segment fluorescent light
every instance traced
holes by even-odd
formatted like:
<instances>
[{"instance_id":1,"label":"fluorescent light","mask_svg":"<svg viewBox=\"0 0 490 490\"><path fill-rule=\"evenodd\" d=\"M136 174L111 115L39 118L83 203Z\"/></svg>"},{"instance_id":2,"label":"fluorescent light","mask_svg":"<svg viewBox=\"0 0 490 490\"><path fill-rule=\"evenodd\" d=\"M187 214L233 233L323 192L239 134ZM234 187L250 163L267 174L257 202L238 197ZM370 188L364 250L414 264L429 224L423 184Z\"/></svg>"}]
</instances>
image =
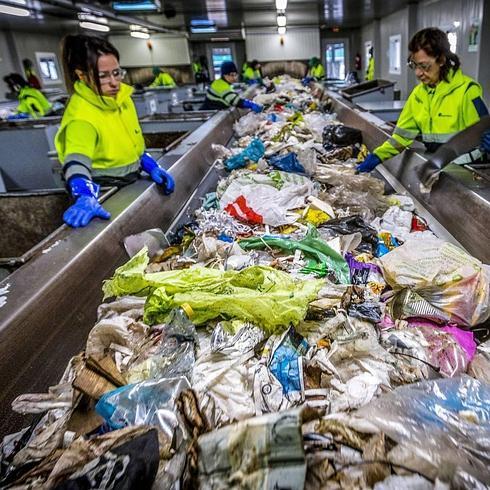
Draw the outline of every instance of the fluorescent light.
<instances>
[{"instance_id":1,"label":"fluorescent light","mask_svg":"<svg viewBox=\"0 0 490 490\"><path fill-rule=\"evenodd\" d=\"M136 38L145 39L149 39L151 34L143 32L139 31L131 31L130 34L132 37Z\"/></svg>"},{"instance_id":2,"label":"fluorescent light","mask_svg":"<svg viewBox=\"0 0 490 490\"><path fill-rule=\"evenodd\" d=\"M152 11L157 10L160 6L160 1L156 0L144 0L142 1L116 1L112 2L112 6L114 10L119 11Z\"/></svg>"},{"instance_id":3,"label":"fluorescent light","mask_svg":"<svg viewBox=\"0 0 490 490\"><path fill-rule=\"evenodd\" d=\"M278 14L277 17L277 23L278 27L285 27L287 23L286 19L286 15L284 14Z\"/></svg>"},{"instance_id":4,"label":"fluorescent light","mask_svg":"<svg viewBox=\"0 0 490 490\"><path fill-rule=\"evenodd\" d=\"M286 33L286 27L278 27L278 34L281 35L285 35Z\"/></svg>"},{"instance_id":5,"label":"fluorescent light","mask_svg":"<svg viewBox=\"0 0 490 490\"><path fill-rule=\"evenodd\" d=\"M287 6L287 0L276 0L276 9L279 10L286 10Z\"/></svg>"},{"instance_id":6,"label":"fluorescent light","mask_svg":"<svg viewBox=\"0 0 490 490\"><path fill-rule=\"evenodd\" d=\"M15 16L29 16L30 14L29 10L22 8L16 7L0 4L0 13L2 13Z\"/></svg>"},{"instance_id":7,"label":"fluorescent light","mask_svg":"<svg viewBox=\"0 0 490 490\"><path fill-rule=\"evenodd\" d=\"M197 34L204 33L213 33L217 32L217 28L215 27L191 27L191 33Z\"/></svg>"},{"instance_id":8,"label":"fluorescent light","mask_svg":"<svg viewBox=\"0 0 490 490\"><path fill-rule=\"evenodd\" d=\"M103 32L109 32L110 30L109 26L107 25L95 23L93 22L82 21L80 22L79 23L80 27L87 29Z\"/></svg>"}]
</instances>

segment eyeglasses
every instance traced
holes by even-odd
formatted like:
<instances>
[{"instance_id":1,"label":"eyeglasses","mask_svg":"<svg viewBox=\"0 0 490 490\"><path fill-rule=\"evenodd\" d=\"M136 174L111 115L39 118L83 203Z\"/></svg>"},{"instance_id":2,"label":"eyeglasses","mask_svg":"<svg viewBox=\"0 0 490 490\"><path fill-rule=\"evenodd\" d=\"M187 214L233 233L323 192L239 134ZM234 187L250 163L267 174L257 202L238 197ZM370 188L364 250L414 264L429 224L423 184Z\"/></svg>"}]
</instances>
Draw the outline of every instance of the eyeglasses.
<instances>
[{"instance_id":1,"label":"eyeglasses","mask_svg":"<svg viewBox=\"0 0 490 490\"><path fill-rule=\"evenodd\" d=\"M426 72L430 70L433 65L433 63L418 63L412 60L409 60L407 64L407 65L410 69L414 70L418 68L424 72Z\"/></svg>"},{"instance_id":2,"label":"eyeglasses","mask_svg":"<svg viewBox=\"0 0 490 490\"><path fill-rule=\"evenodd\" d=\"M127 72L123 69L119 68L115 69L110 72L99 72L98 76L99 76L100 83L103 84L110 83L112 77L117 80L120 80L124 78Z\"/></svg>"}]
</instances>

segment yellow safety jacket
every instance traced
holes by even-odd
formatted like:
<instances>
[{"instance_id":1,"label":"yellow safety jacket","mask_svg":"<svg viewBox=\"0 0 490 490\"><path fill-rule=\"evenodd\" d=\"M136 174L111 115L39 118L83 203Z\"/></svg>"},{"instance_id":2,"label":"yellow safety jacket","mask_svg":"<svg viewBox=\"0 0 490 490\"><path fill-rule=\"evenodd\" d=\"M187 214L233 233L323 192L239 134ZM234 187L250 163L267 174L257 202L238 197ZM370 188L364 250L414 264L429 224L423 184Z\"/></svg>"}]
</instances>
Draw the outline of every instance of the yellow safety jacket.
<instances>
[{"instance_id":1,"label":"yellow safety jacket","mask_svg":"<svg viewBox=\"0 0 490 490\"><path fill-rule=\"evenodd\" d=\"M375 70L374 57L370 57L369 61L368 62L368 66L366 71L365 80L367 81L374 80Z\"/></svg>"},{"instance_id":2,"label":"yellow safety jacket","mask_svg":"<svg viewBox=\"0 0 490 490\"><path fill-rule=\"evenodd\" d=\"M52 105L47 99L41 91L31 87L22 87L18 96L19 104L16 109L18 113L27 113L34 118L42 117L52 109Z\"/></svg>"},{"instance_id":3,"label":"yellow safety jacket","mask_svg":"<svg viewBox=\"0 0 490 490\"><path fill-rule=\"evenodd\" d=\"M85 82L77 81L74 86L74 91L65 110L60 127L55 138L55 144L59 159L63 165L69 163L69 168L64 169L66 180L73 174L90 175L124 176L139 169L140 158L144 151L145 145L144 140L134 104L131 98L133 88L128 85L121 83L119 92L115 98L97 95Z\"/></svg>"},{"instance_id":4,"label":"yellow safety jacket","mask_svg":"<svg viewBox=\"0 0 490 490\"><path fill-rule=\"evenodd\" d=\"M396 155L411 145L415 137L420 137L430 151L434 151L441 144L446 142L458 132L478 122L483 115L487 115L488 111L482 99L482 87L471 78L465 75L459 69L449 73L447 82L443 80L437 84L435 89L421 83L416 86L410 95L399 117L393 135L383 144L374 150L375 154L383 161ZM456 159L456 163L466 163L472 160L468 154ZM479 154L473 157L478 158Z\"/></svg>"},{"instance_id":5,"label":"yellow safety jacket","mask_svg":"<svg viewBox=\"0 0 490 490\"><path fill-rule=\"evenodd\" d=\"M150 87L158 87L162 86L166 88L174 88L177 86L174 80L170 74L163 72L158 75L150 85Z\"/></svg>"},{"instance_id":6,"label":"yellow safety jacket","mask_svg":"<svg viewBox=\"0 0 490 490\"><path fill-rule=\"evenodd\" d=\"M319 64L315 66L310 68L307 76L310 77L314 78L315 80L319 80L325 77L325 71L323 66L320 62Z\"/></svg>"},{"instance_id":7,"label":"yellow safety jacket","mask_svg":"<svg viewBox=\"0 0 490 490\"><path fill-rule=\"evenodd\" d=\"M241 100L240 96L234 91L231 85L224 79L221 78L213 81L207 90L206 95L206 100L203 107L205 109L225 109L231 106L237 106Z\"/></svg>"},{"instance_id":8,"label":"yellow safety jacket","mask_svg":"<svg viewBox=\"0 0 490 490\"><path fill-rule=\"evenodd\" d=\"M259 70L254 70L252 67L248 66L247 67L243 75L244 81L255 80L260 81L262 77Z\"/></svg>"},{"instance_id":9,"label":"yellow safety jacket","mask_svg":"<svg viewBox=\"0 0 490 490\"><path fill-rule=\"evenodd\" d=\"M194 62L193 64L192 62L192 67L194 74L201 74L203 71L202 65L199 63Z\"/></svg>"}]
</instances>

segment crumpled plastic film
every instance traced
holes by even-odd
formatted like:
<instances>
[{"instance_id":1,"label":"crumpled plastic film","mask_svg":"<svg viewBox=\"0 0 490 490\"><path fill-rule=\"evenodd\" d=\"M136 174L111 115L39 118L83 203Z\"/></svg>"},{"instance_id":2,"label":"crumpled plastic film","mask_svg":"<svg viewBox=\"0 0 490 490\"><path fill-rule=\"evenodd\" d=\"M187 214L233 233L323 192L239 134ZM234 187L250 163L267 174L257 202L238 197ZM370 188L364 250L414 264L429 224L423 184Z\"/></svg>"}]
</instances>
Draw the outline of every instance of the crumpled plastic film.
<instances>
[{"instance_id":1,"label":"crumpled plastic film","mask_svg":"<svg viewBox=\"0 0 490 490\"><path fill-rule=\"evenodd\" d=\"M450 479L459 471L465 471L474 478L484 487L490 480L490 385L463 375L455 378L426 381L396 388L393 392L384 395L358 411L356 416L367 419L393 440L414 450L420 458L427 460L439 469L440 475Z\"/></svg>"},{"instance_id":2,"label":"crumpled plastic film","mask_svg":"<svg viewBox=\"0 0 490 490\"><path fill-rule=\"evenodd\" d=\"M239 119L234 125L234 130L238 137L242 137L248 135L254 134L258 130L260 126L265 120L265 116L262 114L258 114L251 112L244 116Z\"/></svg>"},{"instance_id":3,"label":"crumpled plastic film","mask_svg":"<svg viewBox=\"0 0 490 490\"><path fill-rule=\"evenodd\" d=\"M454 323L464 326L473 326L483 322L490 317L490 289L488 267L456 246L437 238L422 237L410 239L403 245L384 255L380 260L387 283L399 294L405 294L406 298L398 308L403 313L405 308L409 308L409 316L425 317L446 323ZM428 306L419 301L419 307L414 294L426 301ZM411 307L409 301L413 303Z\"/></svg>"}]
</instances>

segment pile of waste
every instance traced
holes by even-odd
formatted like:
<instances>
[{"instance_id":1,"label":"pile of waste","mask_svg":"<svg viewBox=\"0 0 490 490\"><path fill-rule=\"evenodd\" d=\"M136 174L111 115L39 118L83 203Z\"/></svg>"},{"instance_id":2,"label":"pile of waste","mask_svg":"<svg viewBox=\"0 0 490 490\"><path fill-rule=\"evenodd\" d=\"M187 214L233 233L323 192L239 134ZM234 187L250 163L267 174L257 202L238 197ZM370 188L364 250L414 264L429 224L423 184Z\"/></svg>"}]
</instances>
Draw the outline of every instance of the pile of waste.
<instances>
[{"instance_id":1,"label":"pile of waste","mask_svg":"<svg viewBox=\"0 0 490 490\"><path fill-rule=\"evenodd\" d=\"M359 130L341 125L313 90L288 77L274 79L275 93L259 93L254 100L267 108L260 114L248 113L236 121L234 143L229 147L213 146L222 177L215 191L203 197L203 204L171 236L154 229L125 240L130 259L102 285L104 298L83 352L71 359L61 380L46 393L20 395L12 404L16 413L36 415L34 424L3 439L1 488L101 488L210 489L336 488L413 489L485 488L490 480L490 342L475 335L490 315L490 267L433 234L408 195L385 193L384 182L370 175L354 173L356 165L368 153Z\"/></svg>"}]
</instances>

